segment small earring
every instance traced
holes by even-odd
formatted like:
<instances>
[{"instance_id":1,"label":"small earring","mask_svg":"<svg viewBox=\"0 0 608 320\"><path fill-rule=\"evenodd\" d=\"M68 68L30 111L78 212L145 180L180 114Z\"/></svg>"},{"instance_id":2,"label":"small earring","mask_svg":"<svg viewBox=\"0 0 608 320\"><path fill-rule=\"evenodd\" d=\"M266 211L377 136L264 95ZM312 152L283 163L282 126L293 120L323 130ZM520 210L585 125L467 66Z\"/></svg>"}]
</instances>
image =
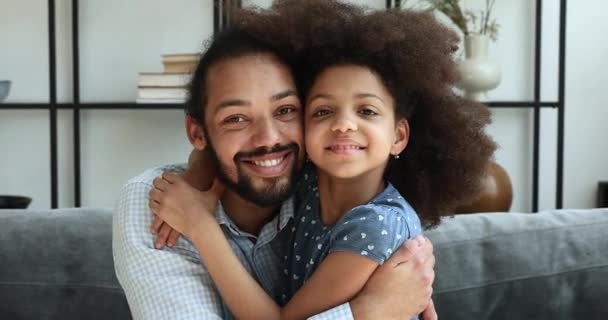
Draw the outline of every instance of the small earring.
<instances>
[{"instance_id":1,"label":"small earring","mask_svg":"<svg viewBox=\"0 0 608 320\"><path fill-rule=\"evenodd\" d=\"M399 153L398 155L397 153L395 156L394 154L394 159L399 159L400 157Z\"/></svg>"}]
</instances>

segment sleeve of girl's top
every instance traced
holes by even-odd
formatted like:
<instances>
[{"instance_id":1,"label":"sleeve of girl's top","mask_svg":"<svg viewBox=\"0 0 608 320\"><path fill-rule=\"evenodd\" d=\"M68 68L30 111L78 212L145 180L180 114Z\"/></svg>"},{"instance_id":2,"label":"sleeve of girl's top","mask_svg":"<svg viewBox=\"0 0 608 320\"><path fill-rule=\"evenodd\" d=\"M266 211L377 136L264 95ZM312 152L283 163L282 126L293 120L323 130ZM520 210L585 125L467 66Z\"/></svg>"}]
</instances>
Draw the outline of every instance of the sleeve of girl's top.
<instances>
[{"instance_id":1,"label":"sleeve of girl's top","mask_svg":"<svg viewBox=\"0 0 608 320\"><path fill-rule=\"evenodd\" d=\"M383 264L402 243L410 237L407 224L406 218L394 208L383 205L370 205L355 207L343 217L333 229L330 244L329 252L351 252L365 256L371 259L379 264Z\"/></svg>"}]
</instances>

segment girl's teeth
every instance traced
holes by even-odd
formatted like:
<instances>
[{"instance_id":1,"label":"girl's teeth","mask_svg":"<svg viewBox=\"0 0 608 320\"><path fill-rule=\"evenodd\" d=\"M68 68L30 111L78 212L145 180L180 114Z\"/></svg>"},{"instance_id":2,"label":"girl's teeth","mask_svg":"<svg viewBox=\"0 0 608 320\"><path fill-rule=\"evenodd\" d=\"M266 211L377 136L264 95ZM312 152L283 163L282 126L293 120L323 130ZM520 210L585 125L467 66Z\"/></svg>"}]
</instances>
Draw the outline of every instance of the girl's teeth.
<instances>
[{"instance_id":1,"label":"girl's teeth","mask_svg":"<svg viewBox=\"0 0 608 320\"><path fill-rule=\"evenodd\" d=\"M254 164L258 166L266 167L270 167L278 165L281 161L281 159L272 159L272 160L254 161Z\"/></svg>"},{"instance_id":2,"label":"girl's teeth","mask_svg":"<svg viewBox=\"0 0 608 320\"><path fill-rule=\"evenodd\" d=\"M333 146L333 149L336 150L342 150L357 149L357 150L361 148L359 146L351 145L346 146L342 145L337 145L339 146Z\"/></svg>"}]
</instances>

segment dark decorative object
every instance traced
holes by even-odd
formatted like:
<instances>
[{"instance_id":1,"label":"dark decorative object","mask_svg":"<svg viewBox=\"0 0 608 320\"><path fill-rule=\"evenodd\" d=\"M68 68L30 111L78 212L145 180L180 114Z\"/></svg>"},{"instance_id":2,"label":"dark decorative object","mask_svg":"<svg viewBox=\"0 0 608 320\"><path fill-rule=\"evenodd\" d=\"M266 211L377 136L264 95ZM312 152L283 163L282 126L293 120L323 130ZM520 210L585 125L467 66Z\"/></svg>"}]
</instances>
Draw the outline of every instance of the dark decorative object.
<instances>
[{"instance_id":1,"label":"dark decorative object","mask_svg":"<svg viewBox=\"0 0 608 320\"><path fill-rule=\"evenodd\" d=\"M460 207L455 210L455 213L497 212L508 212L511 206L513 197L512 186L510 179L504 168L495 162L491 161L488 166L487 174L482 183L482 190L477 198L472 203Z\"/></svg>"},{"instance_id":2,"label":"dark decorative object","mask_svg":"<svg viewBox=\"0 0 608 320\"><path fill-rule=\"evenodd\" d=\"M31 198L23 196L16 196L0 195L0 209L25 209L28 207L32 200Z\"/></svg>"},{"instance_id":3,"label":"dark decorative object","mask_svg":"<svg viewBox=\"0 0 608 320\"><path fill-rule=\"evenodd\" d=\"M608 208L608 181L602 181L598 183L598 190L597 207L600 208L604 208L604 207Z\"/></svg>"}]
</instances>

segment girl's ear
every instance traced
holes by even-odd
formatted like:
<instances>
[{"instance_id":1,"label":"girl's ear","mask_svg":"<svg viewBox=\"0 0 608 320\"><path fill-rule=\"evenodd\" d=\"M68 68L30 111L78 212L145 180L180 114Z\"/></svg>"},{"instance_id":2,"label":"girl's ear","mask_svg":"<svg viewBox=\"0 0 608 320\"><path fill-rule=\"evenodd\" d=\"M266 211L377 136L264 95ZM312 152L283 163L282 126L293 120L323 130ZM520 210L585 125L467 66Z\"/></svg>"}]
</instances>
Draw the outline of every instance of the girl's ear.
<instances>
[{"instance_id":1,"label":"girl's ear","mask_svg":"<svg viewBox=\"0 0 608 320\"><path fill-rule=\"evenodd\" d=\"M188 138L190 142L196 150L203 150L206 146L206 141L204 133L204 128L194 119L189 115L187 115L185 121L185 125L187 133Z\"/></svg>"},{"instance_id":2,"label":"girl's ear","mask_svg":"<svg viewBox=\"0 0 608 320\"><path fill-rule=\"evenodd\" d=\"M406 147L408 143L410 130L408 120L404 118L397 122L395 129L395 139L394 143L391 148L391 154L395 156L400 154Z\"/></svg>"}]
</instances>

